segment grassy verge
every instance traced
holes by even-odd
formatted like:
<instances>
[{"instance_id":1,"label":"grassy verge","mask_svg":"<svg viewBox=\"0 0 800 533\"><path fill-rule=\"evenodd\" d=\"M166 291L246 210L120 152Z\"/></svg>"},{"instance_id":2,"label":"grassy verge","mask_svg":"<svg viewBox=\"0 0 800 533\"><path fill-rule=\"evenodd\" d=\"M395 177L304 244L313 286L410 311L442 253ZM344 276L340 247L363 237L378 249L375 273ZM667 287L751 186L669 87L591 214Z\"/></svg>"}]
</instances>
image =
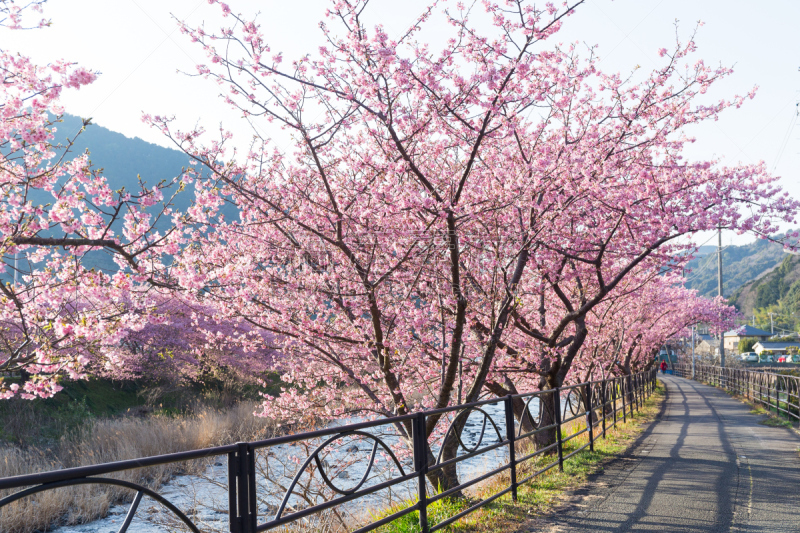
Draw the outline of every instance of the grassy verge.
<instances>
[{"instance_id":1,"label":"grassy verge","mask_svg":"<svg viewBox=\"0 0 800 533\"><path fill-rule=\"evenodd\" d=\"M794 430L797 423L783 417L779 411L774 406L769 409L757 404L743 396L730 391L726 391L731 397L752 408L749 413L767 417L758 423L771 427L785 427Z\"/></svg>"},{"instance_id":2,"label":"grassy verge","mask_svg":"<svg viewBox=\"0 0 800 533\"><path fill-rule=\"evenodd\" d=\"M652 421L659 411L664 392L660 384L654 395L645 402L641 411L627 418L627 423L623 425L620 413L617 427L606 432L606 438L601 438L597 429L592 453L588 448L565 461L563 473L555 467L529 481L518 488L518 501L514 504L509 495L505 495L442 530L450 532L491 533L505 533L517 530L521 523L531 518L545 514L557 504L566 492L582 485L590 475L601 470L607 461L625 451L641 433L644 424ZM433 525L508 487L509 481L508 474L499 474L473 490L466 499L441 500L428 509L429 524ZM414 512L378 529L382 533L415 533L419 531L418 513ZM529 475L540 470L556 459L552 456L538 456L518 466L518 479L523 479ZM587 442L588 433L565 443L563 454L567 455ZM379 515L373 516L373 521L415 504L407 501L385 510ZM571 434L585 426L576 425L566 431ZM517 453L522 456L530 452L521 449Z\"/></svg>"}]
</instances>

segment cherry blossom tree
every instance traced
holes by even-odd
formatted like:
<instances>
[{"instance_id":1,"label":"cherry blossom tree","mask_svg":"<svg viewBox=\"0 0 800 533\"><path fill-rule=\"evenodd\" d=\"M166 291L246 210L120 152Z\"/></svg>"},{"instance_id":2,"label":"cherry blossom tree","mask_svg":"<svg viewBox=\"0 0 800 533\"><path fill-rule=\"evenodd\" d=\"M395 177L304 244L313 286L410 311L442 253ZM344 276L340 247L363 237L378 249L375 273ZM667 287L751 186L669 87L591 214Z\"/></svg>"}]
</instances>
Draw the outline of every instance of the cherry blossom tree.
<instances>
[{"instance_id":1,"label":"cherry blossom tree","mask_svg":"<svg viewBox=\"0 0 800 533\"><path fill-rule=\"evenodd\" d=\"M268 119L292 138L291 148L283 151L259 134L245 155L229 149L231 134L221 129L216 140L204 142L202 130L177 131L168 117L145 116L194 159L195 167L181 178L196 183L198 200L190 215L202 225L182 228L186 245L173 275L188 290L204 289L220 320L240 319L277 336L285 365L284 379L295 386L264 404L264 414L292 418L310 410L329 417L363 414L389 416L452 404L460 362L466 379L465 401L473 401L488 390L502 395L516 390L519 382L549 389L563 384L590 331L587 318L635 271L654 273L680 262L678 238L718 227L771 235L778 220L792 220L799 205L783 194L762 165L725 167L714 161L688 162L683 157L687 126L716 118L723 110L743 104L744 97L708 104L697 103L712 83L730 74L730 69L684 64L696 50L692 40L661 51L665 64L639 80L600 72L593 50L553 43L551 38L582 1L539 7L525 1L485 2L483 14L459 4L443 11L453 33L440 51L416 41L435 8L433 4L407 32L395 39L365 20L366 1L334 1L321 28L328 45L286 66L256 24L220 4L222 14L230 24L215 32L181 23L181 30L207 52L210 64L198 67L198 74L224 87L223 97L246 117ZM219 209L229 201L241 209L238 220L225 220ZM440 430L439 417L429 416L428 433ZM409 439L411 428L400 424L398 432Z\"/></svg>"},{"instance_id":2,"label":"cherry blossom tree","mask_svg":"<svg viewBox=\"0 0 800 533\"><path fill-rule=\"evenodd\" d=\"M82 376L88 364L110 356L127 330L141 328L152 305L149 293L154 286L170 287L162 274L161 253L177 253L177 244L169 245L170 230L163 234L152 229L159 218L170 216L170 198L163 195L170 183L140 184L132 190L112 190L103 176L92 168L88 153L73 153L74 136L60 145L53 142L62 109L58 101L63 90L76 90L96 80L96 73L65 61L39 66L26 57L3 49L0 53L0 72L4 80L0 89L0 274L4 278L0 288L0 372L21 371L23 384L0 382L0 398L8 398L18 393L25 398L48 397L60 389L56 378L63 373L74 378ZM21 5L6 1L0 4L0 18L7 31L25 29L22 13L24 7L38 8L42 2ZM90 267L86 260L90 253L111 253L118 267L115 272L104 272ZM182 215L174 214L174 222L178 224Z\"/></svg>"},{"instance_id":3,"label":"cherry blossom tree","mask_svg":"<svg viewBox=\"0 0 800 533\"><path fill-rule=\"evenodd\" d=\"M619 298L606 300L601 310L597 308L591 313L593 329L576 363L576 370L581 369L579 375L586 380L614 374L628 376L651 366L657 353L667 341L678 336L685 336L692 325L705 324L713 331L721 332L730 328L739 316L738 311L719 297L712 299L700 297L695 290L684 288L684 278L675 275L657 276L636 291Z\"/></svg>"},{"instance_id":4,"label":"cherry blossom tree","mask_svg":"<svg viewBox=\"0 0 800 533\"><path fill-rule=\"evenodd\" d=\"M240 320L216 321L211 318L214 311L193 299L191 294L174 291L168 295L156 299L147 316L147 322L142 328L130 328L115 347L106 347L107 356L90 372L116 379L144 378L177 382L196 382L200 383L225 377L255 385L267 373L280 366L279 354L272 349L274 342L273 336Z\"/></svg>"}]
</instances>

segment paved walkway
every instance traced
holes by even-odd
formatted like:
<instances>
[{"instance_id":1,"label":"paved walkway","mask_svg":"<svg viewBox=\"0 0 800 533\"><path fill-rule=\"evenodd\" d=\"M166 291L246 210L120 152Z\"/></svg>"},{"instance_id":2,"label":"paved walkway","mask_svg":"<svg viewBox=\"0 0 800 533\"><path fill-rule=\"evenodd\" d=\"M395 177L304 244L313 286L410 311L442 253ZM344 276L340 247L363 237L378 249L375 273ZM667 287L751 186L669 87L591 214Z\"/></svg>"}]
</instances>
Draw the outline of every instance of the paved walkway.
<instances>
[{"instance_id":1,"label":"paved walkway","mask_svg":"<svg viewBox=\"0 0 800 533\"><path fill-rule=\"evenodd\" d=\"M750 408L719 390L687 379L667 376L663 379L667 389L666 404L659 420L650 426L629 455L614 461L594 478L583 494L576 494L571 505L547 520L547 526L540 522L523 530L561 532L573 531L750 532L800 532L800 437L790 429L768 427L757 423L764 418L749 413Z\"/></svg>"}]
</instances>

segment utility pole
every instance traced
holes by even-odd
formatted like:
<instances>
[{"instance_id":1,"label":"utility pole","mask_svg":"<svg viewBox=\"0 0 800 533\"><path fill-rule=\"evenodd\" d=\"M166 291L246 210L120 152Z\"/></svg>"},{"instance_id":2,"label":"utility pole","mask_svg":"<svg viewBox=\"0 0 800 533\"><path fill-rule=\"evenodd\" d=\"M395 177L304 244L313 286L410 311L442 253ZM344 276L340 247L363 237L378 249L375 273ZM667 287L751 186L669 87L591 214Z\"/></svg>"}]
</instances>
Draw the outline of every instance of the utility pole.
<instances>
[{"instance_id":1,"label":"utility pole","mask_svg":"<svg viewBox=\"0 0 800 533\"><path fill-rule=\"evenodd\" d=\"M770 315L771 331L771 335L775 336L774 335L774 326L773 313L771 312L768 314Z\"/></svg>"},{"instance_id":2,"label":"utility pole","mask_svg":"<svg viewBox=\"0 0 800 533\"><path fill-rule=\"evenodd\" d=\"M718 230L718 293L721 298L723 295L723 277L722 254L722 245L721 226ZM719 344L720 356L720 366L724 368L725 366L724 331L721 331Z\"/></svg>"}]
</instances>

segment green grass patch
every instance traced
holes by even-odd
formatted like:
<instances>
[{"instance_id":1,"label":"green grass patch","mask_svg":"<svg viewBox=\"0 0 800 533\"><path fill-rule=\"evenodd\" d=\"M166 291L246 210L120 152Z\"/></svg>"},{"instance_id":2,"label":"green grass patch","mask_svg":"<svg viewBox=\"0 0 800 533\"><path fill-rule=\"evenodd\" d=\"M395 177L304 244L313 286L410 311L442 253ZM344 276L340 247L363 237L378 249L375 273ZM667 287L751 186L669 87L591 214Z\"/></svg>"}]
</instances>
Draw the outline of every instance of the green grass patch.
<instances>
[{"instance_id":1,"label":"green grass patch","mask_svg":"<svg viewBox=\"0 0 800 533\"><path fill-rule=\"evenodd\" d=\"M791 421L777 418L771 416L759 422L762 425L772 427L780 427L793 428Z\"/></svg>"},{"instance_id":2,"label":"green grass patch","mask_svg":"<svg viewBox=\"0 0 800 533\"><path fill-rule=\"evenodd\" d=\"M470 501L466 499L443 498L427 506L427 513L429 526L433 526L448 518L457 514L470 506ZM421 529L419 523L419 511L413 511L376 530L382 533L419 533ZM374 522L401 511L411 508L416 504L416 500L399 502L377 513L371 514L370 519ZM449 525L442 531L453 531Z\"/></svg>"},{"instance_id":3,"label":"green grass patch","mask_svg":"<svg viewBox=\"0 0 800 533\"><path fill-rule=\"evenodd\" d=\"M27 446L54 442L79 430L96 419L123 414L129 409L142 405L145 400L137 394L137 386L129 382L115 382L99 379L76 381L64 381L61 385L65 388L52 398L29 400L14 398L0 402L0 440L18 445Z\"/></svg>"},{"instance_id":4,"label":"green grass patch","mask_svg":"<svg viewBox=\"0 0 800 533\"><path fill-rule=\"evenodd\" d=\"M663 388L659 384L653 396L645 402L641 411L627 418L627 424L622 424L622 414L618 414L618 426L612 430L608 419L606 438L595 437L593 453L586 449L565 461L563 473L556 466L518 487L518 502L512 502L510 495L505 495L446 527L441 531L479 533L505 533L519 530L520 525L527 520L548 513L565 493L582 485L590 475L602 470L604 463L625 451L641 433L644 423L652 421L657 414L664 394ZM444 499L430 506L428 512L429 524L433 525L507 488L510 480L508 473L501 473L470 491L464 499ZM420 532L418 512L415 511L376 530L382 533L405 533ZM556 455L542 457L538 456L518 466L518 479L522 479L557 460ZM374 521L415 505L416 501L408 501L395 505L371 517ZM588 433L564 443L563 454L567 455L587 442ZM521 457L531 452L519 449L516 456ZM570 429L570 434L582 428L579 424Z\"/></svg>"}]
</instances>

